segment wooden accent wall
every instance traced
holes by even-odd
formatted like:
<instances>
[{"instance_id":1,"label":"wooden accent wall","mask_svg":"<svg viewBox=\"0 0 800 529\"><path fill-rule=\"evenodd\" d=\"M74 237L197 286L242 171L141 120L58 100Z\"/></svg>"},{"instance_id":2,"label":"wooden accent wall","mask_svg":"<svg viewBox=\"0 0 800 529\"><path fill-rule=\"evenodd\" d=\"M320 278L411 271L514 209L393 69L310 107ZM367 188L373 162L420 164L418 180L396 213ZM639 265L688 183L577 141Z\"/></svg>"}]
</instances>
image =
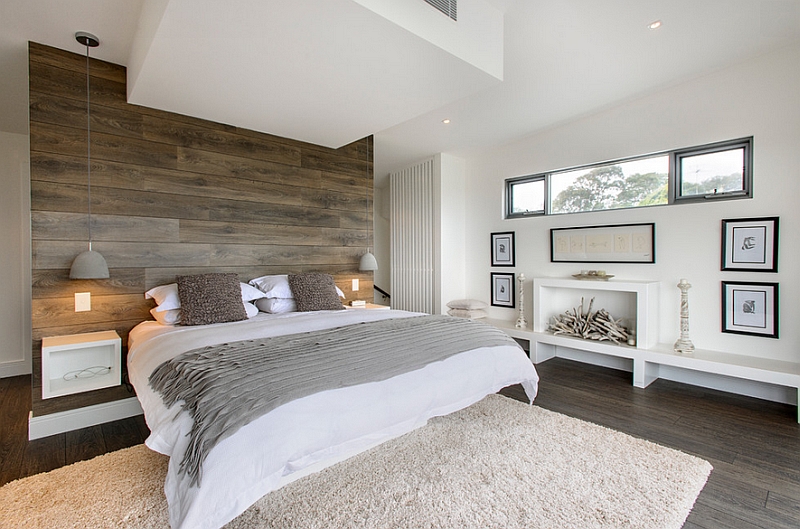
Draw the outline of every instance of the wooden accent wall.
<instances>
[{"instance_id":1,"label":"wooden accent wall","mask_svg":"<svg viewBox=\"0 0 800 529\"><path fill-rule=\"evenodd\" d=\"M373 299L373 274L358 271L359 257L372 245L366 223L372 223L372 152L367 138L336 150L126 103L126 68L91 59L92 246L108 260L110 280L69 280L68 275L73 258L87 247L87 137L85 56L29 43L30 110L33 369L33 411L34 417L132 396L124 386L51 399L41 400L41 337L116 329L126 343L128 331L149 316L153 303L142 296L152 286L173 282L177 275L216 271L237 272L243 282L260 275L314 270L333 274L348 299ZM91 292L92 312L74 313L74 292ZM350 290L352 278L361 279L357 294Z\"/></svg>"}]
</instances>

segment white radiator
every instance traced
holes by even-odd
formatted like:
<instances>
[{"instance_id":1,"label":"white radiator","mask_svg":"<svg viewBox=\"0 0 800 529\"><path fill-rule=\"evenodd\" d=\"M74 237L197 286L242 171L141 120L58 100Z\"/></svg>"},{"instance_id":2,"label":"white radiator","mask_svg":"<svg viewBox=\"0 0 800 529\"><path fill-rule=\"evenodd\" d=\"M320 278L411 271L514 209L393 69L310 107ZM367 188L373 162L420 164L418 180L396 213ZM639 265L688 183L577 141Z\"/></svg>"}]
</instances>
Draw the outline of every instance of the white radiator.
<instances>
[{"instance_id":1,"label":"white radiator","mask_svg":"<svg viewBox=\"0 0 800 529\"><path fill-rule=\"evenodd\" d=\"M391 306L396 309L429 313L434 313L434 207L433 202L434 160L432 159L390 175L390 197L391 231L390 235L391 257Z\"/></svg>"}]
</instances>

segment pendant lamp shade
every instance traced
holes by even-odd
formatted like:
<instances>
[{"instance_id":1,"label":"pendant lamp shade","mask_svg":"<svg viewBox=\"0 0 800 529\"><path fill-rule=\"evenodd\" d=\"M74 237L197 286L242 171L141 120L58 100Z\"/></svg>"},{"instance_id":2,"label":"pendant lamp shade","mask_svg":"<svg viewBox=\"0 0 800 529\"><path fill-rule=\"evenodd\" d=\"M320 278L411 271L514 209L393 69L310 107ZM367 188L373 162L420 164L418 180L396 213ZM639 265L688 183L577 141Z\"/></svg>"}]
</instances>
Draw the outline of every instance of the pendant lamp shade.
<instances>
[{"instance_id":1,"label":"pendant lamp shade","mask_svg":"<svg viewBox=\"0 0 800 529\"><path fill-rule=\"evenodd\" d=\"M369 251L361 256L359 270L364 271L373 271L378 269L378 265L375 256Z\"/></svg>"},{"instance_id":2,"label":"pendant lamp shade","mask_svg":"<svg viewBox=\"0 0 800 529\"><path fill-rule=\"evenodd\" d=\"M376 258L369 250L361 256L359 268L360 271L373 271L378 269L378 264ZM368 237L370 232L369 227L368 207L369 197L368 189L369 181L369 136L366 139L366 156L367 160L366 177L367 184L365 184L366 197L365 206L365 218L366 218Z\"/></svg>"},{"instance_id":3,"label":"pendant lamp shade","mask_svg":"<svg viewBox=\"0 0 800 529\"><path fill-rule=\"evenodd\" d=\"M91 216L91 130L90 93L89 48L99 46L99 40L94 35L84 32L76 32L75 37L78 42L86 47L86 82L87 104L87 198L88 250L81 253L73 260L70 271L69 279L102 279L109 278L109 272L107 264L103 256L92 249Z\"/></svg>"},{"instance_id":4,"label":"pendant lamp shade","mask_svg":"<svg viewBox=\"0 0 800 529\"><path fill-rule=\"evenodd\" d=\"M106 262L103 256L99 253L90 249L81 253L73 260L70 272L70 279L100 279L109 278L109 270Z\"/></svg>"}]
</instances>

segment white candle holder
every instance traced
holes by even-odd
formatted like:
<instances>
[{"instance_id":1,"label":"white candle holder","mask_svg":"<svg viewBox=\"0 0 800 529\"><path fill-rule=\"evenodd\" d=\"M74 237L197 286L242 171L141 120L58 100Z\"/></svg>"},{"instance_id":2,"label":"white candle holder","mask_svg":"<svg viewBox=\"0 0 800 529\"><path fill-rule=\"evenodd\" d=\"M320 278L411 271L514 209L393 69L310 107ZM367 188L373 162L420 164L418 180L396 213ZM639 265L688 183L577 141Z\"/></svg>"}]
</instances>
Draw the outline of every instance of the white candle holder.
<instances>
[{"instance_id":1,"label":"white candle holder","mask_svg":"<svg viewBox=\"0 0 800 529\"><path fill-rule=\"evenodd\" d=\"M689 337L689 314L688 291L691 286L686 279L680 279L678 286L681 292L680 315L680 336L674 345L674 351L681 353L690 353L694 351L694 346Z\"/></svg>"},{"instance_id":2,"label":"white candle holder","mask_svg":"<svg viewBox=\"0 0 800 529\"><path fill-rule=\"evenodd\" d=\"M519 316L515 324L515 328L525 329L528 325L524 315L524 285L525 277L522 273L518 275L519 293Z\"/></svg>"}]
</instances>

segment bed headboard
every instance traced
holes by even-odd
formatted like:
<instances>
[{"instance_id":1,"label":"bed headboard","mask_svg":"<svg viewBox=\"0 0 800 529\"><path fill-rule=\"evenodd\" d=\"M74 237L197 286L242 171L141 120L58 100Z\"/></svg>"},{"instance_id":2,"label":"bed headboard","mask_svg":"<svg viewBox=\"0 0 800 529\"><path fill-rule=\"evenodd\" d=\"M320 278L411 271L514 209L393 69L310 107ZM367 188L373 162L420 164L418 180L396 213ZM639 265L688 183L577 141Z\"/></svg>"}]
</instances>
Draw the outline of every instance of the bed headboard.
<instances>
[{"instance_id":1,"label":"bed headboard","mask_svg":"<svg viewBox=\"0 0 800 529\"><path fill-rule=\"evenodd\" d=\"M372 153L366 138L336 150L126 103L126 68L91 59L92 114L92 246L108 260L111 278L106 280L68 280L71 259L86 248L87 232L85 57L32 42L29 46L30 102L33 372L33 409L36 416L131 396L121 387L41 401L41 337L114 329L126 340L130 328L148 318L153 304L142 295L151 287L174 281L176 275L212 272L236 272L243 281L269 273L319 271L332 274L349 299L372 299L372 272L358 272L359 257L372 245L366 225L372 222ZM91 312L74 313L74 292L91 292ZM350 291L353 278L361 280L358 293Z\"/></svg>"}]
</instances>

